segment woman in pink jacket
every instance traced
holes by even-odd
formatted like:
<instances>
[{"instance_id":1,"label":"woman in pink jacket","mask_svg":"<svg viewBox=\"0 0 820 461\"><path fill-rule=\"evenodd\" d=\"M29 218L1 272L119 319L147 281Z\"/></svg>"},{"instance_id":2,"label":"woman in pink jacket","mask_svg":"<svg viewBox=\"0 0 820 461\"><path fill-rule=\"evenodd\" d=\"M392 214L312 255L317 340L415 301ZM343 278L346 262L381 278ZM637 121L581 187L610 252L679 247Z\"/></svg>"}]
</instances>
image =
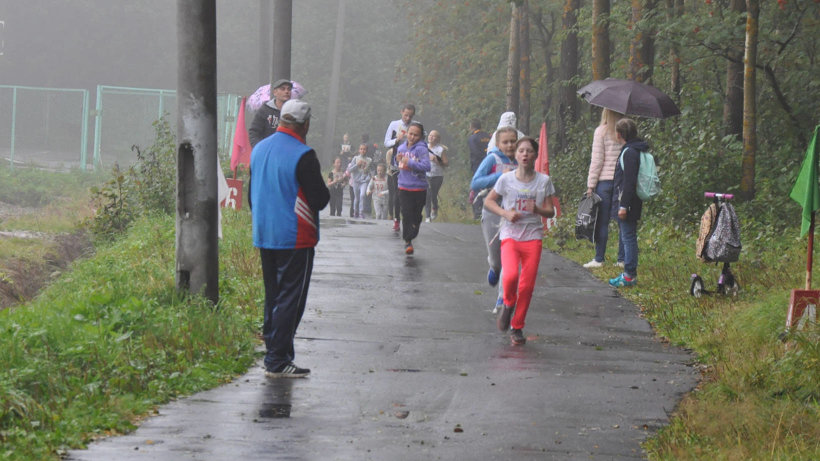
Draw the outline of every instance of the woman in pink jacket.
<instances>
[{"instance_id":1,"label":"woman in pink jacket","mask_svg":"<svg viewBox=\"0 0 820 461\"><path fill-rule=\"evenodd\" d=\"M598 209L595 232L595 257L590 261L582 266L586 268L597 268L603 265L608 237L609 222L611 214L610 210L613 197L613 182L616 164L621 151L622 144L617 141L616 136L615 125L624 115L609 109L604 108L601 117L601 122L594 132L590 164L587 181L587 197L593 193L597 194L602 200ZM624 256L623 245L619 238L617 265L623 266Z\"/></svg>"}]
</instances>

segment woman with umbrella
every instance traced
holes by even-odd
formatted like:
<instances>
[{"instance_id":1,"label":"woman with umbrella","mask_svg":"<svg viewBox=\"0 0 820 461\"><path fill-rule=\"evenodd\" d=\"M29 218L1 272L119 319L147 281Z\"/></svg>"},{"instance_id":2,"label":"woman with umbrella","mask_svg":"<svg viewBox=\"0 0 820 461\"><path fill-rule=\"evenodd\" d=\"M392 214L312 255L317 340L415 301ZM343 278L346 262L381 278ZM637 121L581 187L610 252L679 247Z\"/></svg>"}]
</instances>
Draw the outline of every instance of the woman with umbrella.
<instances>
[{"instance_id":1,"label":"woman with umbrella","mask_svg":"<svg viewBox=\"0 0 820 461\"><path fill-rule=\"evenodd\" d=\"M608 232L613 192L613 183L615 168L621 149L622 144L618 142L615 128L616 122L624 116L616 111L604 108L602 112L600 123L594 132L592 146L590 163L588 171L586 196L590 196L594 193L602 199L598 208L594 238L595 242L595 258L582 266L586 268L597 268L603 265L608 238ZM617 265L622 266L624 258L622 242L619 237Z\"/></svg>"}]
</instances>

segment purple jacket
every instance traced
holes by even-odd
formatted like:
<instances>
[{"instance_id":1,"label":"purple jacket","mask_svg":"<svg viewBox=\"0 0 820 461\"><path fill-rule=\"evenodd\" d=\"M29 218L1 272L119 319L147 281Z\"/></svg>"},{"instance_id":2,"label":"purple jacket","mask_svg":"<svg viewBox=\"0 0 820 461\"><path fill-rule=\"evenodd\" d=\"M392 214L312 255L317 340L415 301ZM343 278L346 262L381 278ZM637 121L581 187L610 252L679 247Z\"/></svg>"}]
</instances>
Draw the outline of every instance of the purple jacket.
<instances>
[{"instance_id":1,"label":"purple jacket","mask_svg":"<svg viewBox=\"0 0 820 461\"><path fill-rule=\"evenodd\" d=\"M429 151L426 142L420 140L408 150L406 140L398 147L398 153L409 157L409 170L400 170L398 177L398 185L399 189L412 190L427 190L428 184L426 173L430 171L431 165L430 166Z\"/></svg>"}]
</instances>

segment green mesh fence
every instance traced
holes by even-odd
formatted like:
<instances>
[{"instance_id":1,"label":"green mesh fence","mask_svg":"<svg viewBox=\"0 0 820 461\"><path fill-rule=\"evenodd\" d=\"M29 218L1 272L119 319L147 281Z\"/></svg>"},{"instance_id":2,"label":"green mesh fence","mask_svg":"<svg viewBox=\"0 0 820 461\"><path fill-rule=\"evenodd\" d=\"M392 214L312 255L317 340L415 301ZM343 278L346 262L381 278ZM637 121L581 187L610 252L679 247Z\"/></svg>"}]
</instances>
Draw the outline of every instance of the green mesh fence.
<instances>
[{"instance_id":1,"label":"green mesh fence","mask_svg":"<svg viewBox=\"0 0 820 461\"><path fill-rule=\"evenodd\" d=\"M29 165L44 168L59 170L75 168L85 168L86 162L89 104L89 91L80 89L48 88L0 85L0 157L11 166Z\"/></svg>"},{"instance_id":2,"label":"green mesh fence","mask_svg":"<svg viewBox=\"0 0 820 461\"><path fill-rule=\"evenodd\" d=\"M137 158L131 147L137 145L143 150L152 145L155 135L153 122L164 116L173 129L176 130L177 112L176 92L172 90L133 88L108 86L98 86L97 91L95 115L94 162L95 167L110 168L116 163L123 167L132 164ZM223 156L230 151L238 100L238 96L231 94L222 94L217 96L217 135L219 149Z\"/></svg>"}]
</instances>

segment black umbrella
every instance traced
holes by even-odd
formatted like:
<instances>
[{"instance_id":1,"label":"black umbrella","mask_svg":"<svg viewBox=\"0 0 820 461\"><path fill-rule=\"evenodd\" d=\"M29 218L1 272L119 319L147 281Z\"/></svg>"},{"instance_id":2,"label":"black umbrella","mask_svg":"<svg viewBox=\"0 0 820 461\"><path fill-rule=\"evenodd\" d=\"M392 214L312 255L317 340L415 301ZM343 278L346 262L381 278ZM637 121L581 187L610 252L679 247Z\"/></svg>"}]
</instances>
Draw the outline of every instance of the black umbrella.
<instances>
[{"instance_id":1,"label":"black umbrella","mask_svg":"<svg viewBox=\"0 0 820 461\"><path fill-rule=\"evenodd\" d=\"M631 80L608 78L604 80L595 80L577 91L587 102L593 105L610 109L624 114L655 118L664 118L679 115L680 111L672 99L655 87Z\"/></svg>"}]
</instances>

